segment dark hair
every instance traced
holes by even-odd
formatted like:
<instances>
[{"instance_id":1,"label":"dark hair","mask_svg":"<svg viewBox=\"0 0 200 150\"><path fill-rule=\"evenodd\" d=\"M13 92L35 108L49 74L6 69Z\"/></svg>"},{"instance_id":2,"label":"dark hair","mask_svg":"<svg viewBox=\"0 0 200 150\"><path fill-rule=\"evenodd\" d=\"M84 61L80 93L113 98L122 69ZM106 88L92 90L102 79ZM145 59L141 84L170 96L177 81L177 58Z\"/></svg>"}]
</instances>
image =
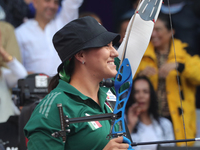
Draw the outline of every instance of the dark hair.
<instances>
[{"instance_id":1,"label":"dark hair","mask_svg":"<svg viewBox=\"0 0 200 150\"><path fill-rule=\"evenodd\" d=\"M136 81L140 80L144 80L148 82L149 87L150 91L150 102L149 111L148 109L149 114L151 114L155 120L159 123L160 123L159 120L158 105L158 103L156 93L151 82L150 81L146 76L137 76L133 81L132 86L132 90L126 106L126 115L127 113L129 108L132 104L136 102L136 100L134 96L135 92L134 86ZM133 132L137 132L137 124L136 127L135 127Z\"/></svg>"},{"instance_id":2,"label":"dark hair","mask_svg":"<svg viewBox=\"0 0 200 150\"><path fill-rule=\"evenodd\" d=\"M170 18L169 14L165 14L160 12L158 18L159 19L164 22L165 26L168 30L171 30L171 26L172 20L170 23ZM173 25L172 23L172 27L173 29Z\"/></svg>"},{"instance_id":3,"label":"dark hair","mask_svg":"<svg viewBox=\"0 0 200 150\"><path fill-rule=\"evenodd\" d=\"M59 73L57 73L53 78L52 76L52 80L51 78L49 85L48 86L48 93L50 93L55 87L56 89L57 84L58 85L60 77L59 78ZM68 66L67 67L66 69L65 67L65 72L66 72L71 76L74 70L75 63L74 62L75 60L74 59L76 58L72 57Z\"/></svg>"}]
</instances>

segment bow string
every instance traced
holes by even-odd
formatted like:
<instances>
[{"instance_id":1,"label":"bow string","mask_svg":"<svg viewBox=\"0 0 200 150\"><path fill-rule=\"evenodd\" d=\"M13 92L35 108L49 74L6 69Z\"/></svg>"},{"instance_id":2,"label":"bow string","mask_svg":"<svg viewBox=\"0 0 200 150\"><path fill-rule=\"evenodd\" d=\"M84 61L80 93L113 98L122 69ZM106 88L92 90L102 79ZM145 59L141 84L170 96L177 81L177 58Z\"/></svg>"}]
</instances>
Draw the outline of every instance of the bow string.
<instances>
[{"instance_id":1,"label":"bow string","mask_svg":"<svg viewBox=\"0 0 200 150\"><path fill-rule=\"evenodd\" d=\"M174 53L176 68L176 74L178 85L179 97L181 108L181 110L183 110L183 108L181 96L181 92L180 81L178 69L178 64L176 56L176 52L174 40L173 30L172 21L172 17L170 8L170 4L169 0L167 0L169 13L170 26L171 30L171 34L172 42ZM184 113L182 112L181 116L182 114L182 117L184 130L184 134L186 140L187 139L185 126ZM188 149L187 142L185 142L186 144L187 149Z\"/></svg>"}]
</instances>

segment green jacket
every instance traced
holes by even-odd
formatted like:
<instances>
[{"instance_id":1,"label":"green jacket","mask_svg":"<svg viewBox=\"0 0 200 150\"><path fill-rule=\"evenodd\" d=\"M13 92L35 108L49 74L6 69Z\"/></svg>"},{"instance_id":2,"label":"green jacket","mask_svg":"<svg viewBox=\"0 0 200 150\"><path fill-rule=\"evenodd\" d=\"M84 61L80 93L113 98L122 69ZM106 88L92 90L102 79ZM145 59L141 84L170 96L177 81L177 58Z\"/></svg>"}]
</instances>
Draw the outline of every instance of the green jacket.
<instances>
[{"instance_id":1,"label":"green jacket","mask_svg":"<svg viewBox=\"0 0 200 150\"><path fill-rule=\"evenodd\" d=\"M116 98L109 89L105 87L100 87L98 95L99 96L100 106L90 98L84 95L72 86L63 80L59 80L58 86L53 90L38 104L33 113L30 119L26 125L24 129L25 135L29 140L28 145L28 150L83 150L91 150L93 149L98 150L102 150L108 142L106 138L110 131L111 124L110 120L100 121L84 122L71 124L67 129L71 129L71 133L67 133L67 140L64 144L61 137L57 138L52 137L51 134L57 131L61 131L61 127L59 115L59 111L56 104L62 103L64 115L66 115L70 118L74 118L92 115L108 113L112 112L111 108L105 103L107 99L111 100ZM115 127L117 132L118 126Z\"/></svg>"}]
</instances>

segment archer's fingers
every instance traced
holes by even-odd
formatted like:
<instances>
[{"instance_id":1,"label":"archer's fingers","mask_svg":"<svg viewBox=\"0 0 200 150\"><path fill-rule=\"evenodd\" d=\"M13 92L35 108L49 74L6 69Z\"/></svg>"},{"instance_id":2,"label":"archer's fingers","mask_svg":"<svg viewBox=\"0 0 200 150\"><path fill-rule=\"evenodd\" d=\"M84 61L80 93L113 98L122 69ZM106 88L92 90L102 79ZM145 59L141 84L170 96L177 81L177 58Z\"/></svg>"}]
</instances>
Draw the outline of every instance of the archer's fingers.
<instances>
[{"instance_id":1,"label":"archer's fingers","mask_svg":"<svg viewBox=\"0 0 200 150\"><path fill-rule=\"evenodd\" d=\"M114 141L118 143L123 143L123 137L122 136L120 137L114 138L110 141Z\"/></svg>"},{"instance_id":2,"label":"archer's fingers","mask_svg":"<svg viewBox=\"0 0 200 150\"><path fill-rule=\"evenodd\" d=\"M122 136L114 139L113 140L117 143L116 146L117 148L121 150L122 149L128 150L127 149L129 148L129 144L126 143L128 142L124 143L123 142L127 141L125 140L126 138ZM124 140L124 138L125 138L125 139ZM128 139L127 138L127 140L128 140Z\"/></svg>"}]
</instances>

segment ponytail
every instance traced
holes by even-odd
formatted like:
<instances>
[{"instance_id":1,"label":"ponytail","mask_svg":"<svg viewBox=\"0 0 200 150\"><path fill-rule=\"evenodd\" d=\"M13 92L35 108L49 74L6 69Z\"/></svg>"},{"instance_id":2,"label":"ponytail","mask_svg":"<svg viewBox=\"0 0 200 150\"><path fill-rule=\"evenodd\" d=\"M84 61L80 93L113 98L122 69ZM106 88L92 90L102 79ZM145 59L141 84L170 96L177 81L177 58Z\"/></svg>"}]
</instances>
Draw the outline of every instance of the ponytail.
<instances>
[{"instance_id":1,"label":"ponytail","mask_svg":"<svg viewBox=\"0 0 200 150\"><path fill-rule=\"evenodd\" d=\"M57 84L58 86L59 80L60 78L58 72L53 78L52 76L52 80L51 78L49 85L48 86L48 93L50 93L55 87L56 89Z\"/></svg>"},{"instance_id":2,"label":"ponytail","mask_svg":"<svg viewBox=\"0 0 200 150\"><path fill-rule=\"evenodd\" d=\"M59 73L58 73L53 77L52 78L50 81L48 88L48 93L49 93L58 85L59 81L59 79L61 79L66 82L69 83L70 81L71 76L74 70L75 62L74 63L75 59L73 56L72 58L64 62L63 65L62 69L60 69Z\"/></svg>"}]
</instances>

